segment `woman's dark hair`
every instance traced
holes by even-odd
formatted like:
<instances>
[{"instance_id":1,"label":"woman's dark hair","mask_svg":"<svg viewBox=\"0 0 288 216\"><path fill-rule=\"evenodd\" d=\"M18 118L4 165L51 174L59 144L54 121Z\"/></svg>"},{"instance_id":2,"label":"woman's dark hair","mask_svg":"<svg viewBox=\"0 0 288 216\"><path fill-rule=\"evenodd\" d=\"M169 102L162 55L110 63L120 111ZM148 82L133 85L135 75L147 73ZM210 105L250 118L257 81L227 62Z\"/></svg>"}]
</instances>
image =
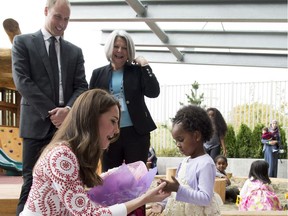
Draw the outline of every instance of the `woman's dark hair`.
<instances>
[{"instance_id":1,"label":"woman's dark hair","mask_svg":"<svg viewBox=\"0 0 288 216\"><path fill-rule=\"evenodd\" d=\"M213 125L214 123L214 130L216 130L216 131L220 137L224 137L226 135L227 129L227 125L224 118L223 117L220 111L216 108L211 107L206 110L207 112L212 111L214 114L212 120Z\"/></svg>"},{"instance_id":2,"label":"woman's dark hair","mask_svg":"<svg viewBox=\"0 0 288 216\"><path fill-rule=\"evenodd\" d=\"M269 164L265 161L261 160L257 160L253 162L252 162L249 173L249 178L253 177L254 180L259 180L266 184L271 184L271 181L268 175Z\"/></svg>"},{"instance_id":3,"label":"woman's dark hair","mask_svg":"<svg viewBox=\"0 0 288 216\"><path fill-rule=\"evenodd\" d=\"M213 133L213 130L210 118L205 110L197 106L193 105L186 105L188 106L184 106L178 110L174 118L172 118L172 124L174 125L182 122L182 126L185 131L194 132L194 131L198 131L200 132L202 136L203 142L209 141Z\"/></svg>"}]
</instances>

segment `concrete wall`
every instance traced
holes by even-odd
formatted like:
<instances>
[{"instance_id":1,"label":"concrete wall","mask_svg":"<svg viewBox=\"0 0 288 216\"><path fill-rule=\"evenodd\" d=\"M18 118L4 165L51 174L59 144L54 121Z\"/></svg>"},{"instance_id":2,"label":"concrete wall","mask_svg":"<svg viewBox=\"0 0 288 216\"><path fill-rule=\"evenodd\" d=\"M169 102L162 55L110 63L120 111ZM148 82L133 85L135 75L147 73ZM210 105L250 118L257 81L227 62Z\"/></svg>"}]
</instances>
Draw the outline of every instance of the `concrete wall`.
<instances>
[{"instance_id":1,"label":"concrete wall","mask_svg":"<svg viewBox=\"0 0 288 216\"><path fill-rule=\"evenodd\" d=\"M253 159L233 158L228 158L228 163L227 172L231 172L233 176L243 177L247 177L249 173L250 166L253 161L258 160L258 159ZM177 167L182 160L184 158L180 157L158 157L157 165L159 174L161 175L165 175L167 167ZM288 169L288 160L286 159L284 160L278 161L278 178L288 178L288 173L287 175Z\"/></svg>"}]
</instances>

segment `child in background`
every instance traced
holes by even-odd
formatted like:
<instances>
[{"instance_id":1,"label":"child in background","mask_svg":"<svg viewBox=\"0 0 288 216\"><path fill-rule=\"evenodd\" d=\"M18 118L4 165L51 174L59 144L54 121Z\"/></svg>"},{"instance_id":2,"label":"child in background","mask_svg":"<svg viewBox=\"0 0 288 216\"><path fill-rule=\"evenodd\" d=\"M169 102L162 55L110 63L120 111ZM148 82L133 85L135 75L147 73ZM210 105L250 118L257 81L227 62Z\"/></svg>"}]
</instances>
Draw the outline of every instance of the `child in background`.
<instances>
[{"instance_id":1,"label":"child in background","mask_svg":"<svg viewBox=\"0 0 288 216\"><path fill-rule=\"evenodd\" d=\"M261 160L257 160L252 163L250 169L248 178L245 182L240 192L241 200L239 204L239 210L244 211L256 211L277 210L282 210L280 202L271 185L271 181L268 175L268 171L269 165L266 161Z\"/></svg>"},{"instance_id":2,"label":"child in background","mask_svg":"<svg viewBox=\"0 0 288 216\"><path fill-rule=\"evenodd\" d=\"M210 156L204 150L203 144L211 138L213 131L210 119L206 111L199 107L190 105L181 108L172 120L172 135L181 153L187 156L181 163L178 168L176 173L176 177L172 177L172 181L161 179L160 182L165 181L167 184L163 190L173 192L171 196L167 199L167 204L162 203L152 204L152 213L160 213L164 208L163 215L176 216L196 215L198 216L211 215L216 216L221 215L219 206L222 201L219 195L214 192L214 183L216 174L216 170L214 162Z\"/></svg>"},{"instance_id":3,"label":"child in background","mask_svg":"<svg viewBox=\"0 0 288 216\"><path fill-rule=\"evenodd\" d=\"M270 132L268 127L264 127L262 130L262 133L261 138L265 140L277 140L277 133L275 129L274 133ZM272 146L273 150L273 152L278 151L279 147L279 146L280 145L276 144ZM272 128L271 126L271 130L273 130ZM278 129L277 130L278 132Z\"/></svg>"},{"instance_id":4,"label":"child in background","mask_svg":"<svg viewBox=\"0 0 288 216\"><path fill-rule=\"evenodd\" d=\"M273 137L271 131L270 133L268 127L264 127L262 130L262 139L271 140L272 138Z\"/></svg>"},{"instance_id":5,"label":"child in background","mask_svg":"<svg viewBox=\"0 0 288 216\"><path fill-rule=\"evenodd\" d=\"M151 167L150 168L158 167L157 166L157 158L154 148L151 146L149 149L148 156L148 160L146 161L151 163Z\"/></svg>"},{"instance_id":6,"label":"child in background","mask_svg":"<svg viewBox=\"0 0 288 216\"><path fill-rule=\"evenodd\" d=\"M225 199L227 201L231 201L235 203L237 198L237 194L238 196L240 192L238 188L234 186L231 186L231 182L225 171L228 165L228 162L226 157L222 155L218 155L215 159L214 161L216 165L216 177L223 178L227 179L226 180L226 184Z\"/></svg>"}]
</instances>

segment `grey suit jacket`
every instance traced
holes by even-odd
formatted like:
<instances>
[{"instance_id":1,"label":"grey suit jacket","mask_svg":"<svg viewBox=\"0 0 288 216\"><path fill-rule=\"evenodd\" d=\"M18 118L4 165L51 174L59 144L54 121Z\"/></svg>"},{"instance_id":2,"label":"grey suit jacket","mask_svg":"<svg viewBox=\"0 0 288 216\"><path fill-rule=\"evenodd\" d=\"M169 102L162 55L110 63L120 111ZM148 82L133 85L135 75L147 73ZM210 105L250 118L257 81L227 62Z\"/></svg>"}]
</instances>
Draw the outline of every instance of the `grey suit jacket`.
<instances>
[{"instance_id":1,"label":"grey suit jacket","mask_svg":"<svg viewBox=\"0 0 288 216\"><path fill-rule=\"evenodd\" d=\"M12 50L12 71L13 79L17 89L22 97L21 101L20 120L20 136L24 138L39 139L45 138L52 124L48 115L48 111L56 107L55 98L55 88L53 80L53 74L52 69L41 30L40 30L35 33L18 35L14 38ZM65 106L72 106L77 97L83 92L87 90L88 86L85 75L84 62L82 51L80 48L60 38L61 54L61 67L64 102Z\"/></svg>"}]
</instances>

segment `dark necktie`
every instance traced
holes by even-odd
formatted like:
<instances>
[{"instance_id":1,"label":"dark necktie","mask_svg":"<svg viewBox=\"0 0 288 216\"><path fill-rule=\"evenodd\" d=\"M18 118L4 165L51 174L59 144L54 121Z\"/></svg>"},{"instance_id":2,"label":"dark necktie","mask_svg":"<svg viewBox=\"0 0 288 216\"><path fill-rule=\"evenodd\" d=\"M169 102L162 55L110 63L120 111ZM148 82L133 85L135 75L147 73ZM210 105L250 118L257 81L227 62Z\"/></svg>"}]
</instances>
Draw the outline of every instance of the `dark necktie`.
<instances>
[{"instance_id":1,"label":"dark necktie","mask_svg":"<svg viewBox=\"0 0 288 216\"><path fill-rule=\"evenodd\" d=\"M55 47L55 42L56 38L53 36L48 40L50 40L49 51L49 56L53 72L54 81L55 91L55 103L58 107L59 103L59 74L58 61L56 52Z\"/></svg>"}]
</instances>

